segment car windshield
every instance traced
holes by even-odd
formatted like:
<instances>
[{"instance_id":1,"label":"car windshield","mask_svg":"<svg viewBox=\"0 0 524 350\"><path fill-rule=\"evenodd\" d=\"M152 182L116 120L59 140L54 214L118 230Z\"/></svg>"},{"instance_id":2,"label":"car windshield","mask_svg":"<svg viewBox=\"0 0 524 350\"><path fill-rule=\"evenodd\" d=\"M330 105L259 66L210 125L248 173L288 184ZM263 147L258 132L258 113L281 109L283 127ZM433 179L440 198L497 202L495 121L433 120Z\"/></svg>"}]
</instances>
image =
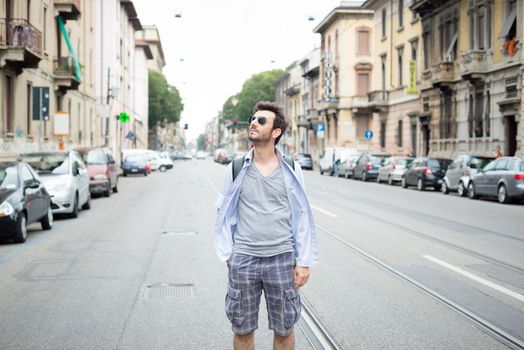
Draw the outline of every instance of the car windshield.
<instances>
[{"instance_id":1,"label":"car windshield","mask_svg":"<svg viewBox=\"0 0 524 350\"><path fill-rule=\"evenodd\" d=\"M411 159L403 158L397 158L395 162L397 166L405 167L411 163L412 161Z\"/></svg>"},{"instance_id":2,"label":"car windshield","mask_svg":"<svg viewBox=\"0 0 524 350\"><path fill-rule=\"evenodd\" d=\"M67 154L63 153L49 153L47 154L31 154L21 155L20 159L25 162L30 164L39 174L51 174L55 175L62 174L69 174L69 164Z\"/></svg>"},{"instance_id":3,"label":"car windshield","mask_svg":"<svg viewBox=\"0 0 524 350\"><path fill-rule=\"evenodd\" d=\"M143 163L144 161L144 160L143 156L137 155L133 155L126 157L125 161L127 162L138 163Z\"/></svg>"},{"instance_id":4,"label":"car windshield","mask_svg":"<svg viewBox=\"0 0 524 350\"><path fill-rule=\"evenodd\" d=\"M370 155L369 160L370 158L370 162L374 165L380 165L382 161L389 157L387 156L374 156Z\"/></svg>"},{"instance_id":5,"label":"car windshield","mask_svg":"<svg viewBox=\"0 0 524 350\"><path fill-rule=\"evenodd\" d=\"M451 160L443 159L429 159L428 162L428 167L432 169L447 169L448 165L452 162Z\"/></svg>"},{"instance_id":6,"label":"car windshield","mask_svg":"<svg viewBox=\"0 0 524 350\"><path fill-rule=\"evenodd\" d=\"M106 164L106 160L105 155L103 151L99 149L95 149L81 155L84 161L87 165L102 165Z\"/></svg>"},{"instance_id":7,"label":"car windshield","mask_svg":"<svg viewBox=\"0 0 524 350\"><path fill-rule=\"evenodd\" d=\"M0 165L0 188L9 189L14 189L18 188L18 175L17 166L15 165L8 166L4 165Z\"/></svg>"},{"instance_id":8,"label":"car windshield","mask_svg":"<svg viewBox=\"0 0 524 350\"><path fill-rule=\"evenodd\" d=\"M470 161L470 168L475 169L482 169L494 159L495 158L487 157L472 157Z\"/></svg>"}]
</instances>

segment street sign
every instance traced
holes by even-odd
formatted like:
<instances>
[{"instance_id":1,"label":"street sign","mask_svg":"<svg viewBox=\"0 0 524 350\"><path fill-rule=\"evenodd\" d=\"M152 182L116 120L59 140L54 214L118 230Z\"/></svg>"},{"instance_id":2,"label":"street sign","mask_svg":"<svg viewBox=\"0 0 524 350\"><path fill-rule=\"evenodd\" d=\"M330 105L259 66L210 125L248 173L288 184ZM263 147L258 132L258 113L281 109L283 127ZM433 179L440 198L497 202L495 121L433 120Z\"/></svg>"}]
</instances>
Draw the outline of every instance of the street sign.
<instances>
[{"instance_id":1,"label":"street sign","mask_svg":"<svg viewBox=\"0 0 524 350\"><path fill-rule=\"evenodd\" d=\"M318 125L317 123L317 132L325 131L325 125L323 123L319 123Z\"/></svg>"},{"instance_id":2,"label":"street sign","mask_svg":"<svg viewBox=\"0 0 524 350\"><path fill-rule=\"evenodd\" d=\"M368 129L368 131L367 129L364 133L364 136L366 140L371 140L373 137L373 133L372 131Z\"/></svg>"},{"instance_id":3,"label":"street sign","mask_svg":"<svg viewBox=\"0 0 524 350\"><path fill-rule=\"evenodd\" d=\"M68 135L69 133L69 114L64 112L58 111L54 113L54 134L57 136L61 136Z\"/></svg>"},{"instance_id":4,"label":"street sign","mask_svg":"<svg viewBox=\"0 0 524 350\"><path fill-rule=\"evenodd\" d=\"M32 100L32 120L37 121L49 121L49 87L33 87L32 90L33 97Z\"/></svg>"}]
</instances>

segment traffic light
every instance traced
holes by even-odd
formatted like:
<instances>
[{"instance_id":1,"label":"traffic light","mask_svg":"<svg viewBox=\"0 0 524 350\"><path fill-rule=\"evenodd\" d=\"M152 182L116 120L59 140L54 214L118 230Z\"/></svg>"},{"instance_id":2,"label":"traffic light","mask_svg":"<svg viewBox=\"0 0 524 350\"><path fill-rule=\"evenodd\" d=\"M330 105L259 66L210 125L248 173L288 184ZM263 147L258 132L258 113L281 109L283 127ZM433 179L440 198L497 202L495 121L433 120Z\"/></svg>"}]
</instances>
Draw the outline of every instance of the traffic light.
<instances>
[{"instance_id":1,"label":"traffic light","mask_svg":"<svg viewBox=\"0 0 524 350\"><path fill-rule=\"evenodd\" d=\"M233 117L233 125L236 126L238 121L237 118L238 117Z\"/></svg>"}]
</instances>

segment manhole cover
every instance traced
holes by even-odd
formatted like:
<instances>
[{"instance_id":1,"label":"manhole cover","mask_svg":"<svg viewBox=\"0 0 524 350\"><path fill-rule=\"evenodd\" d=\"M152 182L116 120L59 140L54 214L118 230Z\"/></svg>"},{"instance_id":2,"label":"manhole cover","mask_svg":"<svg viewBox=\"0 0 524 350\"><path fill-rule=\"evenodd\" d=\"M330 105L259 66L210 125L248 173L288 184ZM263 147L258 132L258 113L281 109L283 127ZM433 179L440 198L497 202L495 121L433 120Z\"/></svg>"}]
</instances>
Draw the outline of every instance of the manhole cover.
<instances>
[{"instance_id":1,"label":"manhole cover","mask_svg":"<svg viewBox=\"0 0 524 350\"><path fill-rule=\"evenodd\" d=\"M146 286L144 294L144 298L151 298L174 297L190 297L196 295L194 284L180 284L164 283L159 284L155 284Z\"/></svg>"},{"instance_id":2,"label":"manhole cover","mask_svg":"<svg viewBox=\"0 0 524 350\"><path fill-rule=\"evenodd\" d=\"M169 230L165 230L161 232L162 235L173 236L186 236L195 235L198 233L195 231L179 231Z\"/></svg>"}]
</instances>

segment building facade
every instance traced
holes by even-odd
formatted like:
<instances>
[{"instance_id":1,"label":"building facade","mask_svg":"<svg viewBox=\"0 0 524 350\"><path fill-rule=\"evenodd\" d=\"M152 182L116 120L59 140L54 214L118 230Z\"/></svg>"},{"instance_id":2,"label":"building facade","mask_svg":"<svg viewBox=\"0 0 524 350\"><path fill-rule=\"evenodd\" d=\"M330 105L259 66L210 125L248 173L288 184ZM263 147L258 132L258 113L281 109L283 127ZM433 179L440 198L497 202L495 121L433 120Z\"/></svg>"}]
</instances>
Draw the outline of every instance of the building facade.
<instances>
[{"instance_id":1,"label":"building facade","mask_svg":"<svg viewBox=\"0 0 524 350\"><path fill-rule=\"evenodd\" d=\"M496 146L500 145L504 155L522 155L522 74L524 63L521 43L524 33L523 24L524 2L515 0L501 1L477 0L447 1L433 1L415 0L409 8L421 17L424 65L420 87L421 92L419 121L421 128L423 153L452 158L461 153L491 155Z\"/></svg>"},{"instance_id":2,"label":"building facade","mask_svg":"<svg viewBox=\"0 0 524 350\"><path fill-rule=\"evenodd\" d=\"M359 148L366 147L364 132L371 127L372 118L370 113L357 108L363 102L367 105L367 93L369 89L372 69L371 36L373 24L373 11L361 8L359 3L343 1L341 5L331 11L313 31L321 35L321 58L319 71L320 81L320 86L318 111L320 115L320 121L324 126L324 147L341 146Z\"/></svg>"},{"instance_id":3,"label":"building facade","mask_svg":"<svg viewBox=\"0 0 524 350\"><path fill-rule=\"evenodd\" d=\"M90 1L53 1L49 0L33 1L1 0L0 6L0 154L4 157L11 157L20 152L27 151L60 149L91 145L96 142L97 127L96 120L95 58L97 54L94 42L93 26L95 13L95 3Z\"/></svg>"}]
</instances>

